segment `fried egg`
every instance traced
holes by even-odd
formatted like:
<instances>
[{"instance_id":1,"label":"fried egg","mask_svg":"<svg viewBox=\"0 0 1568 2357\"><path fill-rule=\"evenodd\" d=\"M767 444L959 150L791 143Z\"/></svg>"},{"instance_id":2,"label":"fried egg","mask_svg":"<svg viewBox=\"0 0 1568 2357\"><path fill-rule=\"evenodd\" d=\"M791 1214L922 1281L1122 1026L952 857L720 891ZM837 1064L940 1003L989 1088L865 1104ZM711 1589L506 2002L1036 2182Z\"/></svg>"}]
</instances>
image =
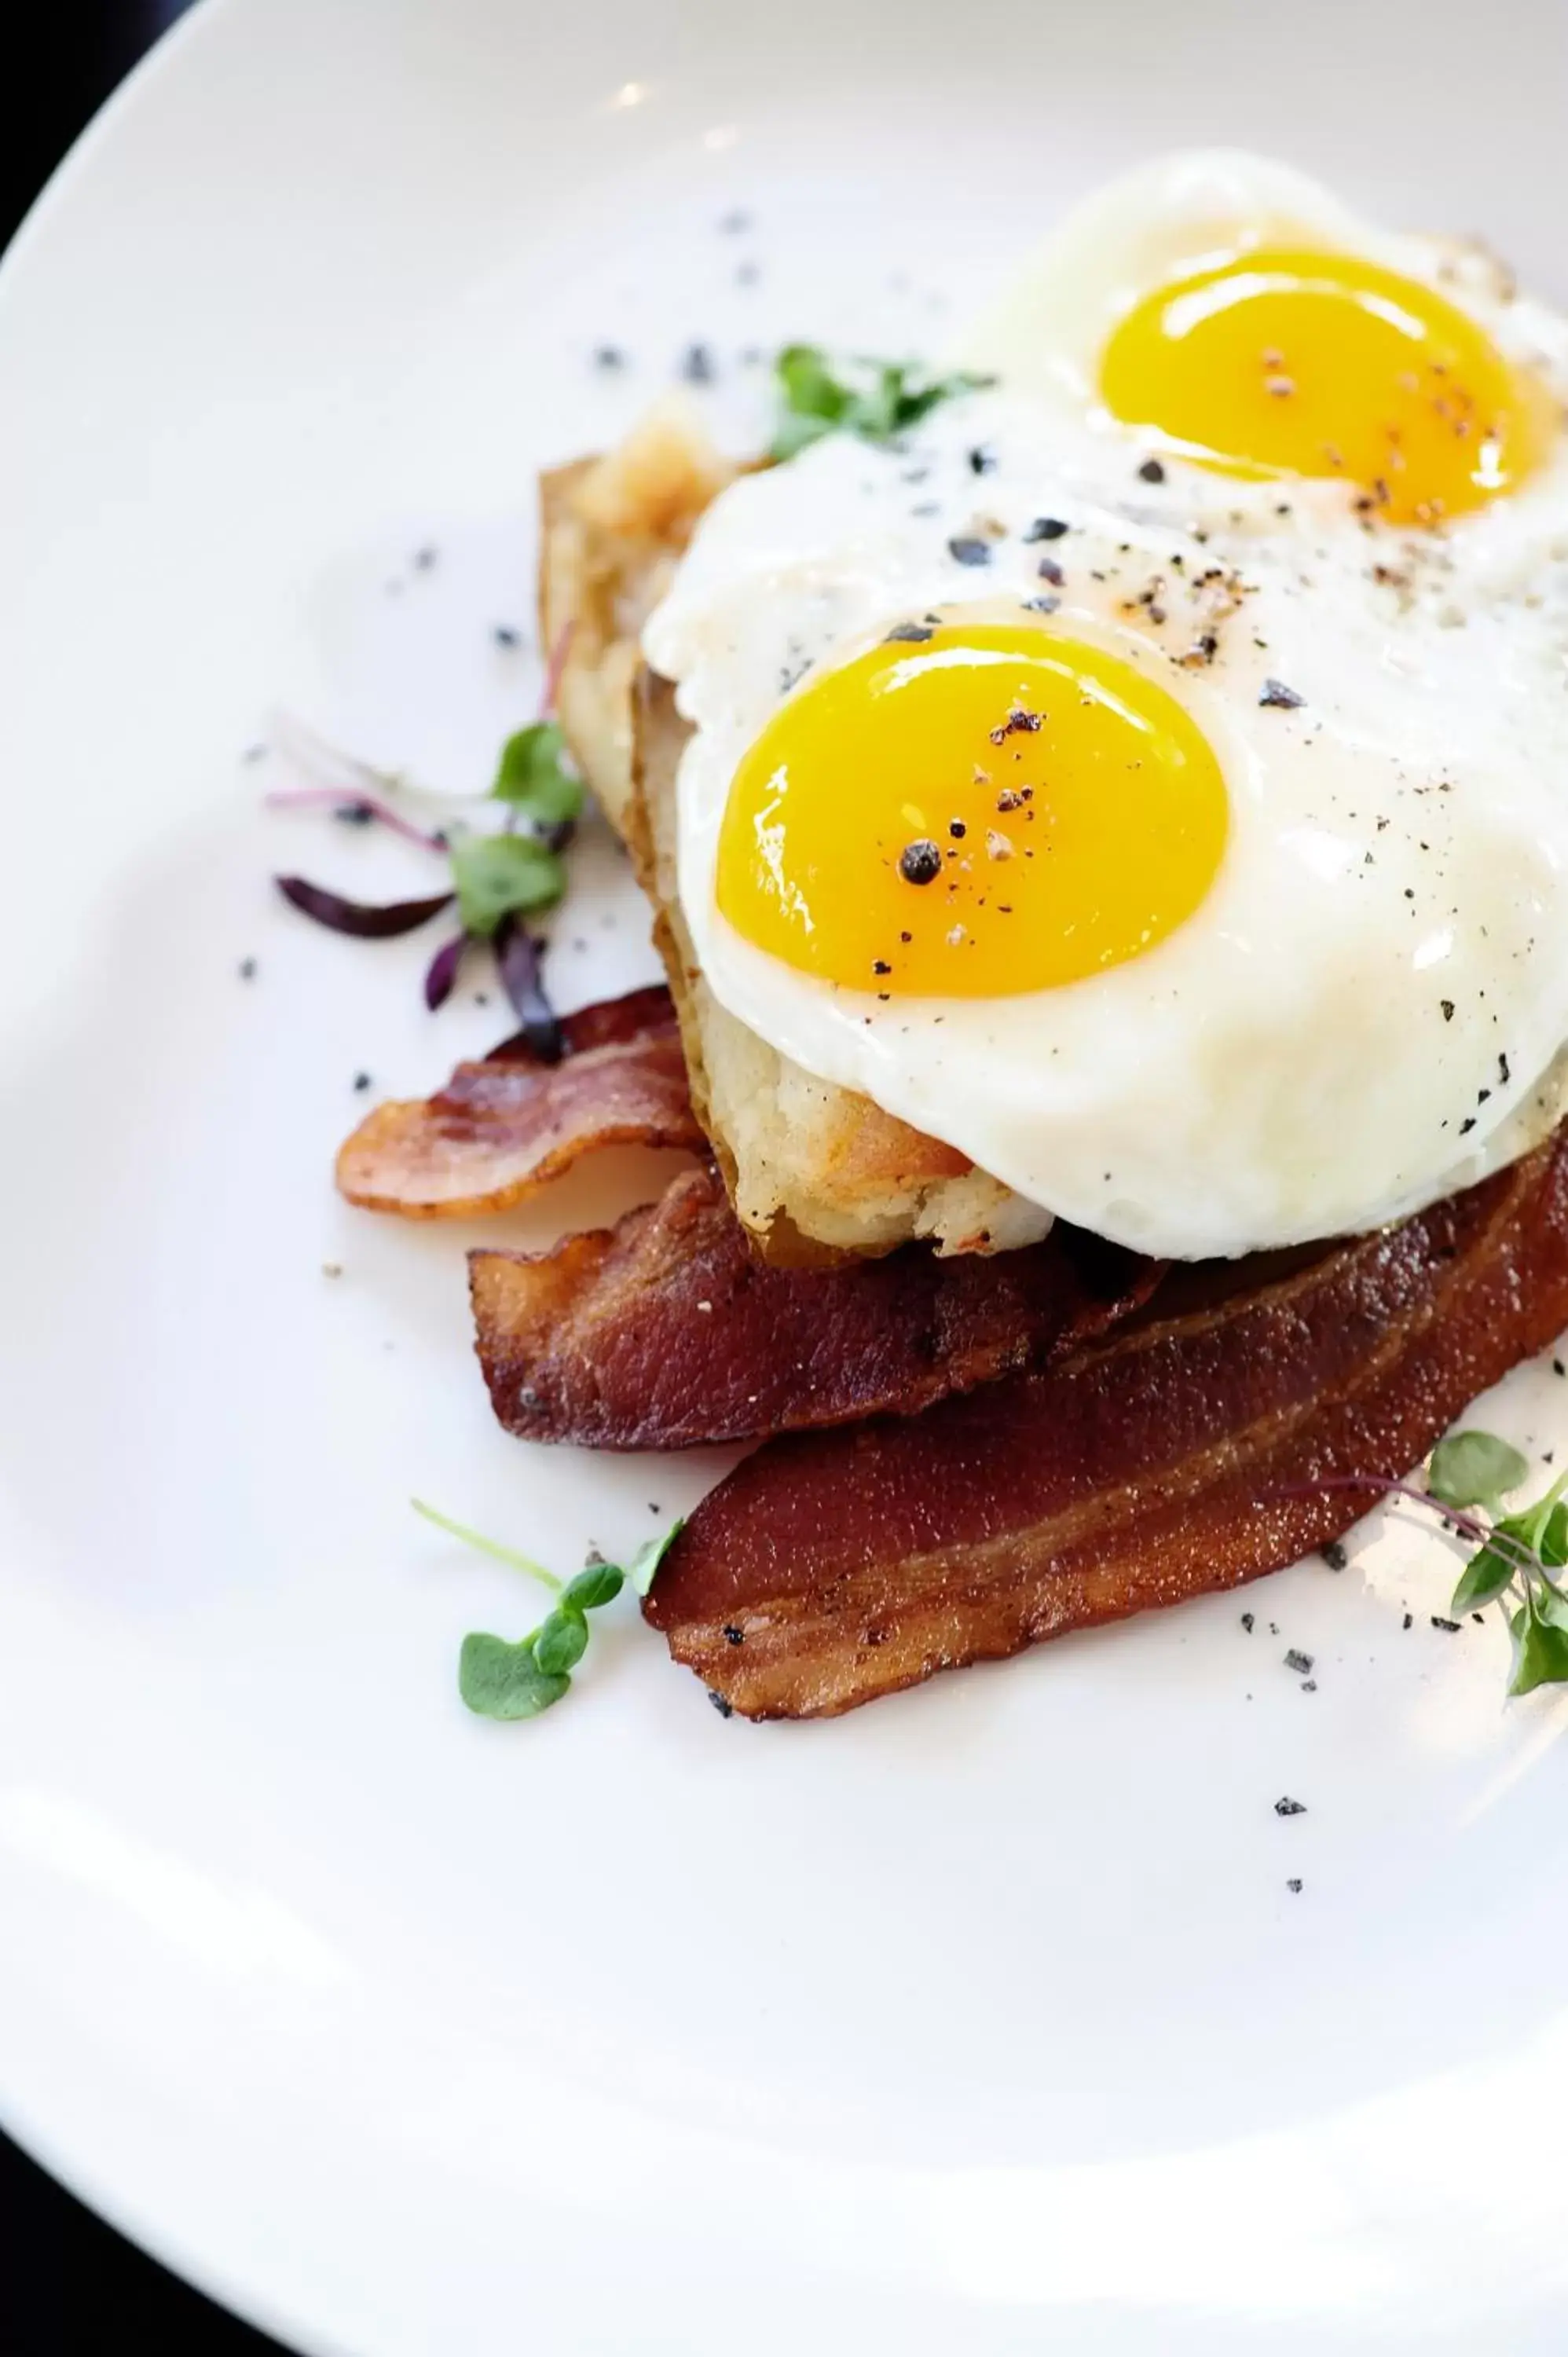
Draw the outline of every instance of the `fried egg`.
<instances>
[{"instance_id":1,"label":"fried egg","mask_svg":"<svg viewBox=\"0 0 1568 2357\"><path fill-rule=\"evenodd\" d=\"M1475 242L1393 234L1360 221L1328 192L1293 169L1243 154L1217 151L1164 158L1113 184L1075 211L991 314L962 338L961 359L1054 409L1066 443L1133 447L1168 468L1176 500L1277 528L1282 495L1312 528L1345 513L1422 528L1504 510L1568 527L1568 461L1558 429L1568 388L1568 321L1520 294L1509 270Z\"/></svg>"},{"instance_id":2,"label":"fried egg","mask_svg":"<svg viewBox=\"0 0 1568 2357\"><path fill-rule=\"evenodd\" d=\"M643 641L693 729L678 776L678 888L697 955L717 999L782 1054L949 1144L1036 1205L1142 1251L1181 1258L1236 1254L1378 1226L1470 1181L1543 1135L1563 1107L1556 1060L1568 1031L1568 599L1466 597L1457 543L1514 501L1540 500L1563 464L1532 366L1477 328L1497 382L1524 386L1506 425L1472 351L1461 357L1493 454L1455 462L1436 436L1407 493L1359 511L1340 478L1257 437L1218 357L1159 417L1112 414L1106 387L1144 414L1164 396L1156 286L1205 294L1238 231L1195 205L1196 243L1151 210L1155 266L1117 274L1137 239L1085 241L1083 221L972 349L1003 381L936 411L896 447L834 436L726 490L707 515ZM1304 202L1249 217L1253 256L1308 252ZM1358 441L1348 413L1333 429L1359 467L1385 452L1387 404ZM1269 313L1269 348L1307 382L1306 343ZM1184 167L1195 188L1228 185L1229 162ZM1402 548L1413 535L1435 554L1406 579ZM1315 386L1315 436L1344 371ZM1384 300L1381 251L1356 282ZM1231 404L1197 414L1206 380ZM1449 518L1415 521L1417 493Z\"/></svg>"}]
</instances>

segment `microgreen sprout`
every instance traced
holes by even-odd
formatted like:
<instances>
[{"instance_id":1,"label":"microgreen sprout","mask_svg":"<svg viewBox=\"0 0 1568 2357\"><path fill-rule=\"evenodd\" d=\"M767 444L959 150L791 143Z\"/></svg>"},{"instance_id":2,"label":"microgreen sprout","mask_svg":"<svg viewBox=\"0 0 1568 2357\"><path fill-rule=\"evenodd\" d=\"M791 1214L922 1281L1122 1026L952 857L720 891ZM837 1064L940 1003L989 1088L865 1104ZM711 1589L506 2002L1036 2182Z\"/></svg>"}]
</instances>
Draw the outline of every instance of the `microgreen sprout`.
<instances>
[{"instance_id":1,"label":"microgreen sprout","mask_svg":"<svg viewBox=\"0 0 1568 2357\"><path fill-rule=\"evenodd\" d=\"M415 824L395 807L393 798L413 791L400 775L374 769L333 747L291 718L280 717L274 731L281 748L321 782L268 794L267 806L281 809L328 809L361 825L380 825L446 864L446 888L424 898L387 904L364 903L296 876L278 876L276 887L296 909L329 930L356 938L387 939L413 931L456 904L459 930L436 950L423 976L423 996L432 1011L449 998L468 946L487 942L493 949L500 979L531 1049L549 1061L561 1054L560 1036L539 974L538 948L526 931L526 920L553 907L565 892L566 872L563 858L583 805L584 787L569 759L563 732L551 716L570 641L570 629L562 632L551 655L540 717L506 739L485 799L505 811L501 828L487 833L460 822L428 829Z\"/></svg>"},{"instance_id":2,"label":"microgreen sprout","mask_svg":"<svg viewBox=\"0 0 1568 2357\"><path fill-rule=\"evenodd\" d=\"M592 1555L576 1577L565 1582L532 1558L459 1523L417 1498L413 1508L442 1531L545 1586L556 1599L547 1617L525 1637L515 1642L487 1632L471 1632L464 1638L459 1656L458 1684L460 1698L475 1715L510 1721L535 1717L564 1697L589 1641L588 1613L612 1602L625 1586L646 1597L664 1555L682 1526L679 1522L643 1544L624 1568Z\"/></svg>"},{"instance_id":3,"label":"microgreen sprout","mask_svg":"<svg viewBox=\"0 0 1568 2357\"><path fill-rule=\"evenodd\" d=\"M913 364L884 361L860 357L832 362L821 347L795 343L781 350L774 366L780 406L769 456L783 461L829 433L843 429L876 442L887 442L917 424L943 401L985 386L993 380L962 371L944 378L924 376Z\"/></svg>"},{"instance_id":4,"label":"microgreen sprout","mask_svg":"<svg viewBox=\"0 0 1568 2357\"><path fill-rule=\"evenodd\" d=\"M1338 1475L1292 1491L1296 1496L1328 1489L1372 1489L1407 1498L1441 1513L1447 1528L1472 1549L1455 1588L1450 1609L1455 1620L1496 1603L1507 1621L1515 1646L1509 1695L1522 1695L1545 1684L1568 1683L1568 1593L1553 1576L1568 1565L1568 1469L1559 1475L1541 1498L1510 1512L1504 1501L1529 1479L1529 1462L1515 1446L1484 1430L1470 1428L1450 1435L1432 1452L1425 1488L1394 1477Z\"/></svg>"}]
</instances>

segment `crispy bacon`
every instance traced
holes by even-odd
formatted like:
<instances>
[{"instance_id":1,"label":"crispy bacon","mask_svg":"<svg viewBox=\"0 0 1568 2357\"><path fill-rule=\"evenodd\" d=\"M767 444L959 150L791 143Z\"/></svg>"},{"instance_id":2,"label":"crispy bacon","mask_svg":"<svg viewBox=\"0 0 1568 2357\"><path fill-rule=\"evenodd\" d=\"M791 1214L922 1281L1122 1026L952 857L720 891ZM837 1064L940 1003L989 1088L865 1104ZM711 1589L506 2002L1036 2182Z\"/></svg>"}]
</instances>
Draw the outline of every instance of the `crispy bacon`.
<instances>
[{"instance_id":1,"label":"crispy bacon","mask_svg":"<svg viewBox=\"0 0 1568 2357\"><path fill-rule=\"evenodd\" d=\"M561 1060L546 1061L519 1034L484 1060L460 1064L446 1085L429 1100L388 1103L376 1108L347 1141L337 1158L337 1183L343 1195L360 1207L415 1218L471 1216L508 1210L568 1169L590 1150L627 1143L698 1150L706 1144L692 1110L675 1015L667 989L656 985L563 1017Z\"/></svg>"},{"instance_id":2,"label":"crispy bacon","mask_svg":"<svg viewBox=\"0 0 1568 2357\"><path fill-rule=\"evenodd\" d=\"M1313 1486L1355 1474L1394 1478L1422 1457L1469 1399L1568 1325L1568 1128L1520 1164L1383 1233L1335 1245L1290 1275L1247 1283L1245 1265L1198 1280L1177 1315L1157 1296L1149 1317L1048 1372L1015 1377L937 1406L921 1417L780 1440L749 1458L700 1505L667 1558L645 1610L681 1660L729 1705L751 1717L829 1716L950 1667L1007 1654L1043 1639L1249 1579L1294 1560L1348 1528L1377 1494Z\"/></svg>"},{"instance_id":3,"label":"crispy bacon","mask_svg":"<svg viewBox=\"0 0 1568 2357\"><path fill-rule=\"evenodd\" d=\"M938 1259L923 1246L821 1271L768 1266L754 1251L711 1168L681 1173L660 1201L630 1212L613 1228L570 1236L543 1254L487 1250L469 1254L478 1353L498 1418L520 1437L614 1449L671 1448L753 1438L887 1412L904 1414L1048 1357L1101 1331L1153 1291L1161 1266L1061 1226L1041 1244L993 1257Z\"/></svg>"}]
</instances>

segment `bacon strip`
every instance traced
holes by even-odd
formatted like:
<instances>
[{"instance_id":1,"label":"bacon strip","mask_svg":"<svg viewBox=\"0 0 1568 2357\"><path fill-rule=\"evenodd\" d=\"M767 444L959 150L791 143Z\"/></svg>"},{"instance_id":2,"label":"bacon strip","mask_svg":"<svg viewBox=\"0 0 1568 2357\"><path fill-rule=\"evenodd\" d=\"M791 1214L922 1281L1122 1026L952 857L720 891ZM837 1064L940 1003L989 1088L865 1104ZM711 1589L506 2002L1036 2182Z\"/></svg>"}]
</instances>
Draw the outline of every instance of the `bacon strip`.
<instances>
[{"instance_id":1,"label":"bacon strip","mask_svg":"<svg viewBox=\"0 0 1568 2357\"><path fill-rule=\"evenodd\" d=\"M992 1258L938 1258L922 1247L819 1271L767 1265L751 1247L714 1171L683 1171L657 1203L631 1211L613 1228L570 1236L543 1254L485 1249L468 1255L478 1353L498 1419L520 1437L613 1449L668 1449L761 1437L886 1412L904 1414L1051 1356L1101 1331L1155 1289L1161 1266L1061 1226L1041 1244Z\"/></svg>"},{"instance_id":2,"label":"bacon strip","mask_svg":"<svg viewBox=\"0 0 1568 2357\"><path fill-rule=\"evenodd\" d=\"M376 1108L341 1147L337 1163L337 1185L349 1200L364 1208L414 1218L463 1217L510 1210L598 1147L634 1144L698 1150L707 1144L691 1107L677 1023L668 991L661 985L579 1010L562 1019L563 1060L545 1063L518 1036L482 1061L461 1064L443 1089L428 1100L388 1103Z\"/></svg>"},{"instance_id":3,"label":"bacon strip","mask_svg":"<svg viewBox=\"0 0 1568 2357\"><path fill-rule=\"evenodd\" d=\"M1237 1286L1235 1270L1174 1318L1157 1297L1152 1317L1053 1370L1014 1378L935 1407L922 1417L778 1441L745 1462L699 1506L665 1561L645 1610L681 1662L748 1717L830 1716L953 1666L1009 1654L1040 1640L1246 1580L1289 1563L1348 1528L1377 1494L1312 1489L1346 1474L1395 1476L1420 1458L1470 1399L1568 1325L1568 1127L1525 1161L1383 1234L1340 1243L1283 1279Z\"/></svg>"}]
</instances>

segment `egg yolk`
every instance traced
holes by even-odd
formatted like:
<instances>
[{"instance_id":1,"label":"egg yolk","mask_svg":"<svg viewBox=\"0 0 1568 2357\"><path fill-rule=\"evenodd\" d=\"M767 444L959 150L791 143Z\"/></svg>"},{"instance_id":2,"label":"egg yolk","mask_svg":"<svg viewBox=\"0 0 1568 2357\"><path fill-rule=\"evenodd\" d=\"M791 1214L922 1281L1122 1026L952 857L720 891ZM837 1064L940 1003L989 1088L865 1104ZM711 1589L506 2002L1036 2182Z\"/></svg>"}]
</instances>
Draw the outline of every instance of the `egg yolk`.
<instances>
[{"instance_id":1,"label":"egg yolk","mask_svg":"<svg viewBox=\"0 0 1568 2357\"><path fill-rule=\"evenodd\" d=\"M1368 507L1398 522L1436 523L1511 489L1539 460L1548 429L1541 388L1514 372L1475 321L1431 287L1348 254L1258 248L1162 285L1133 306L1112 332L1101 361L1101 397L1115 418L1153 430L1190 455L1238 472L1317 478L1341 476L1359 488Z\"/></svg>"},{"instance_id":2,"label":"egg yolk","mask_svg":"<svg viewBox=\"0 0 1568 2357\"><path fill-rule=\"evenodd\" d=\"M721 829L716 876L717 908L743 937L792 967L826 982L890 996L982 997L1035 991L1076 981L1145 952L1193 913L1210 888L1229 830L1226 786L1215 754L1184 706L1123 658L1037 625L929 618L802 687L779 709L736 770Z\"/></svg>"}]
</instances>

